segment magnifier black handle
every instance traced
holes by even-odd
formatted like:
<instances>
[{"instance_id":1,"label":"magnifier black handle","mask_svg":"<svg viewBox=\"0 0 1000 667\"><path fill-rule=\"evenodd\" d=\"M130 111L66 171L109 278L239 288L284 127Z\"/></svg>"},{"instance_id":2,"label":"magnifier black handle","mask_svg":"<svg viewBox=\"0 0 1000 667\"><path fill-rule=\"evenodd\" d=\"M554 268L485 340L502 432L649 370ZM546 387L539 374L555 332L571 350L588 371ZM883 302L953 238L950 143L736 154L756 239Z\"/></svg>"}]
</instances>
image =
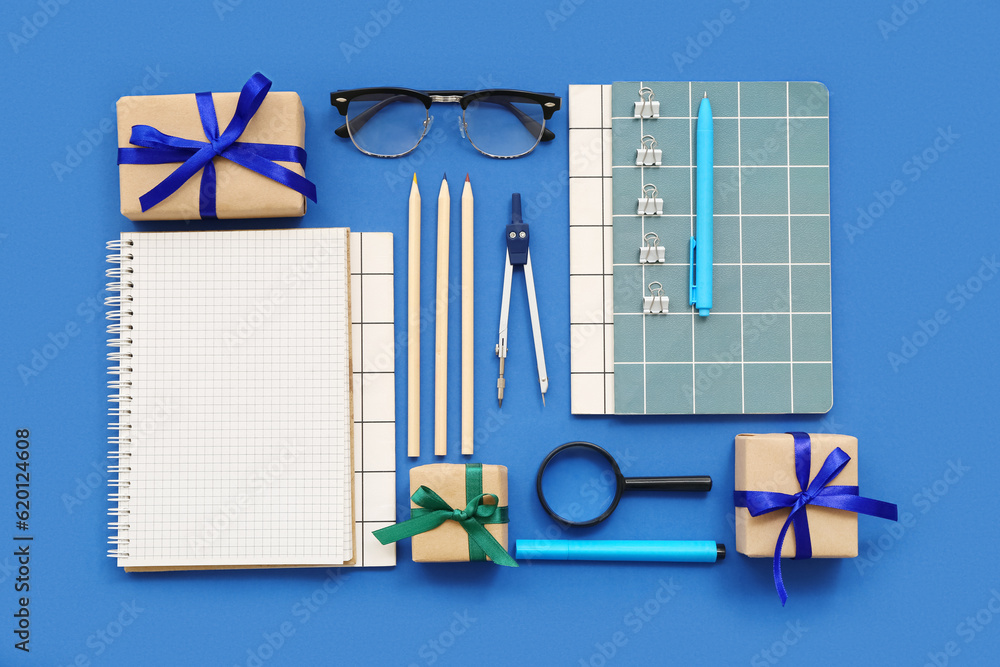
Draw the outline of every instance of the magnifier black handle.
<instances>
[{"instance_id":1,"label":"magnifier black handle","mask_svg":"<svg viewBox=\"0 0 1000 667\"><path fill-rule=\"evenodd\" d=\"M708 476L685 476L681 477L646 477L624 478L625 490L679 491L708 492L712 487L712 479Z\"/></svg>"}]
</instances>

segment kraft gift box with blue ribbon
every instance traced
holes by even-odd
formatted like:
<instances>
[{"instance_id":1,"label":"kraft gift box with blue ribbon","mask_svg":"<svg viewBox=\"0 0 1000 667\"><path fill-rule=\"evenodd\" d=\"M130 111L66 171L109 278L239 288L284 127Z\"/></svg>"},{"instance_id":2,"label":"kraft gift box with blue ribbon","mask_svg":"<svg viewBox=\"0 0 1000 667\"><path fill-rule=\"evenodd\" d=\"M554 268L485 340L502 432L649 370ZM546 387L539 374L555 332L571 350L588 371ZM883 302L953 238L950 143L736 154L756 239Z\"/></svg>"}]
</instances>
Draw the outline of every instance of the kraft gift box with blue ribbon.
<instances>
[{"instance_id":1,"label":"kraft gift box with blue ribbon","mask_svg":"<svg viewBox=\"0 0 1000 667\"><path fill-rule=\"evenodd\" d=\"M507 467L499 465L441 463L418 466L410 469L411 516L409 520L374 531L375 536L383 545L412 536L412 559L416 562L450 562L491 561L499 565L517 567L516 562L508 553Z\"/></svg>"},{"instance_id":2,"label":"kraft gift box with blue ribbon","mask_svg":"<svg viewBox=\"0 0 1000 667\"><path fill-rule=\"evenodd\" d=\"M271 81L258 71L246 83L240 93L208 93L122 97L117 104L118 154L122 214L134 221L229 218L301 217L306 213L306 198L316 201L316 187L305 178L304 110L297 92L270 92Z\"/></svg>"},{"instance_id":3,"label":"kraft gift box with blue ribbon","mask_svg":"<svg viewBox=\"0 0 1000 667\"><path fill-rule=\"evenodd\" d=\"M858 438L845 435L792 432L783 434L741 434L736 437L735 470L736 549L749 557L772 557L775 586L784 605L787 596L781 575L780 558L850 558L858 556L858 513L896 521L897 510L894 504L859 496Z\"/></svg>"}]
</instances>

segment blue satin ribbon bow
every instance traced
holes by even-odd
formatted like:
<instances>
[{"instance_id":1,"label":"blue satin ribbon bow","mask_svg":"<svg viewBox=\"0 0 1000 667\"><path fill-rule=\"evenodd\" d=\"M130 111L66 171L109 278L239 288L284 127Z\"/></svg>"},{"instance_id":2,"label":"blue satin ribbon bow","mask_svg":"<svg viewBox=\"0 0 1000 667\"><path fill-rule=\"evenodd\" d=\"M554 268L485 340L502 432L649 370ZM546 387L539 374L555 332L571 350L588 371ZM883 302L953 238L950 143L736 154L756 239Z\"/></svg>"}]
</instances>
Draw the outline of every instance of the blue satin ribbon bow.
<instances>
[{"instance_id":1,"label":"blue satin ribbon bow","mask_svg":"<svg viewBox=\"0 0 1000 667\"><path fill-rule=\"evenodd\" d=\"M316 188L314 184L298 174L274 162L294 162L306 167L306 151L298 146L241 142L237 141L259 108L273 83L258 71L244 85L232 120L220 136L215 109L211 93L197 93L195 97L204 132L208 141L198 141L167 135L148 125L133 125L130 143L142 148L119 148L118 164L149 164L182 163L174 172L140 198L141 210L145 212L171 195L200 170L204 169L200 186L200 214L202 218L216 218L216 174L212 158L220 156L290 188L316 202Z\"/></svg>"},{"instance_id":2,"label":"blue satin ribbon bow","mask_svg":"<svg viewBox=\"0 0 1000 667\"><path fill-rule=\"evenodd\" d=\"M811 443L809 434L801 432L790 432L794 439L795 469L801 491L791 495L777 492L755 491L735 491L734 498L736 507L747 507L752 517L785 508L791 509L778 537L773 560L773 573L776 588L783 606L788 599L781 575L781 553L784 540L790 524L794 529L796 544L796 559L812 558L812 551L806 507L810 504L875 516L897 521L897 508L895 504L859 496L859 486L828 486L829 482L837 476L851 459L839 446L832 451L813 480L809 482L809 474L811 467Z\"/></svg>"}]
</instances>

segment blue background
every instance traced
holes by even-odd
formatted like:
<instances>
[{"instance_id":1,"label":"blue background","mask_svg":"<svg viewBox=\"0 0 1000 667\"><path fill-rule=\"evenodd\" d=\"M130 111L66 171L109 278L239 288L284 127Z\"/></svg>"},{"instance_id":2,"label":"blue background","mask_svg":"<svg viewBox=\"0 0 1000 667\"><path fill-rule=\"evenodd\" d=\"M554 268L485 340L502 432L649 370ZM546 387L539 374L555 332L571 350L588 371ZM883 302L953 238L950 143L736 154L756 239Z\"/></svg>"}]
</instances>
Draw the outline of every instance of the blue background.
<instances>
[{"instance_id":1,"label":"blue background","mask_svg":"<svg viewBox=\"0 0 1000 667\"><path fill-rule=\"evenodd\" d=\"M13 649L14 542L0 549L0 664L312 664L728 664L985 664L1000 646L996 435L998 306L996 164L998 95L995 3L889 2L802 3L755 0L636 4L546 0L536 3L408 2L294 3L286 10L260 0L177 0L171 3L8 0L0 11L4 91L3 209L0 230L2 340L0 540L14 536L15 429L31 431L31 656ZM476 191L476 419L482 430L474 460L509 466L512 539L558 533L534 497L534 472L544 454L563 441L585 438L635 458L631 474L711 474L717 485L705 498L629 498L609 522L572 537L716 539L729 545L730 557L718 565L525 563L517 570L487 565L415 565L404 542L395 569L346 572L323 590L324 570L125 574L106 556L106 346L102 308L105 240L138 226L120 216L113 133L114 101L123 94L237 90L258 68L275 81L275 89L299 91L306 108L309 173L321 196L302 221L266 222L395 232L396 322L405 322L407 184L415 170L423 188L425 220L432 220L440 174L447 170L454 189L468 171ZM569 415L567 113L561 110L551 124L558 138L521 161L482 158L457 132L454 112L434 110L446 138L403 161L369 159L332 134L339 117L329 105L330 90L370 85L440 88L511 87L567 94L567 84L639 80L821 80L830 87L835 407L824 417L581 418ZM861 560L784 562L789 605L777 602L768 559L750 560L734 552L732 521L733 435L791 429L848 433L860 438L861 493L898 503L906 524L860 517ZM502 411L495 409L493 355L503 267L502 229L513 190L542 205L530 212L536 276L551 383L547 408L540 405L522 279L514 281L507 394ZM450 462L458 456L459 307L451 308ZM406 495L405 348L397 353L398 502ZM422 377L424 454L417 463L432 463L432 372ZM424 225L422 267L423 304L432 303L434 226ZM38 374L21 377L36 351L59 340L65 343ZM144 229L210 229L224 225L165 223ZM459 279L458 232L452 234L452 280ZM432 368L432 335L424 335L423 368ZM53 167L80 145L67 173ZM905 191L879 205L897 179ZM859 207L877 214L858 227Z\"/></svg>"}]
</instances>

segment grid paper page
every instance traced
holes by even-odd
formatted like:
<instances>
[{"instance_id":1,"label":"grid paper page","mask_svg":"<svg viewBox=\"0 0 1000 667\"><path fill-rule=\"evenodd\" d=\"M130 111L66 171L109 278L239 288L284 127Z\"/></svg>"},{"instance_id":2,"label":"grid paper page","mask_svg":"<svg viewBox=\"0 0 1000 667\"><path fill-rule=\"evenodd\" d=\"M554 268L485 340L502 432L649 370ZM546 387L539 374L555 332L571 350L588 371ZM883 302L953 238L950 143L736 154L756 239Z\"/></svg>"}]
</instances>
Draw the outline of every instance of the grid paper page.
<instances>
[{"instance_id":1,"label":"grid paper page","mask_svg":"<svg viewBox=\"0 0 1000 667\"><path fill-rule=\"evenodd\" d=\"M341 564L353 558L351 515L351 394L349 325L348 236L347 229L296 229L290 230L122 234L123 241L131 243L132 288L123 293L133 314L125 321L133 325L129 379L132 383L128 555L118 563L131 568Z\"/></svg>"},{"instance_id":2,"label":"grid paper page","mask_svg":"<svg viewBox=\"0 0 1000 667\"><path fill-rule=\"evenodd\" d=\"M823 413L832 407L832 395L828 90L817 82L614 82L612 89L612 191L614 288L614 410L621 414ZM695 161L698 106L705 91L710 99L714 118L714 304L709 317L700 317L688 302L689 238L694 235L696 191ZM642 299L652 281L659 281L671 303L668 314L642 314ZM665 263L639 263L639 249L648 232L655 232L666 251ZM634 118L634 106L642 86L651 87L660 106L658 118ZM646 134L653 136L662 152L661 166L637 166L637 150ZM647 185L655 185L664 207L661 215L637 215L637 201Z\"/></svg>"},{"instance_id":3,"label":"grid paper page","mask_svg":"<svg viewBox=\"0 0 1000 667\"><path fill-rule=\"evenodd\" d=\"M391 233L364 232L350 234L350 255L352 294L352 344L354 383L354 448L355 538L357 567L392 566L396 565L396 543L381 545L371 531L396 523L395 464L395 357L393 279L393 237Z\"/></svg>"},{"instance_id":4,"label":"grid paper page","mask_svg":"<svg viewBox=\"0 0 1000 667\"><path fill-rule=\"evenodd\" d=\"M576 414L614 414L614 360L612 228L611 107L612 85L570 85L568 94L569 154L571 390L571 413Z\"/></svg>"}]
</instances>

